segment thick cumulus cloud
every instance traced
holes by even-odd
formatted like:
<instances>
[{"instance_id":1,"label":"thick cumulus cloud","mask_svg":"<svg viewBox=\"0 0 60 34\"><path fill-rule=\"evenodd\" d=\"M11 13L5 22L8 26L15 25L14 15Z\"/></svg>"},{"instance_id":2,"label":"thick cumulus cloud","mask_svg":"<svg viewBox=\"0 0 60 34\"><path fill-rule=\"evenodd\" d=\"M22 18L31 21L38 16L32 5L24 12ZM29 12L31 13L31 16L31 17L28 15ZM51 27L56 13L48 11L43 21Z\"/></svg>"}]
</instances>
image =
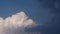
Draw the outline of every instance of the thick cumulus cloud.
<instances>
[{"instance_id":1,"label":"thick cumulus cloud","mask_svg":"<svg viewBox=\"0 0 60 34\"><path fill-rule=\"evenodd\" d=\"M36 25L33 20L28 18L25 14L24 12L20 12L16 14L15 14L10 17L8 17L5 19L4 19L0 17L0 34L22 34L26 31L24 31L27 26L29 28L35 26Z\"/></svg>"}]
</instances>

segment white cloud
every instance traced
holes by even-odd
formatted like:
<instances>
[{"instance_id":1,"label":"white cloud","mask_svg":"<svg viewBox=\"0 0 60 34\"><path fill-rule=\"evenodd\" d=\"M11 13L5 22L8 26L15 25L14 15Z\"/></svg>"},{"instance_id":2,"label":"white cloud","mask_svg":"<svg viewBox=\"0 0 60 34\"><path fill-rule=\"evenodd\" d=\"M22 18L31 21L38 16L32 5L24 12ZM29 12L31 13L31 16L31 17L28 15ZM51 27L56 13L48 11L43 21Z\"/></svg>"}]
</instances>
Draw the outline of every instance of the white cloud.
<instances>
[{"instance_id":1,"label":"white cloud","mask_svg":"<svg viewBox=\"0 0 60 34\"><path fill-rule=\"evenodd\" d=\"M18 32L19 29L19 33L20 34L23 33L25 28L27 27L31 27L36 25L32 19L28 19L28 18L24 12L20 12L16 14L15 14L10 17L8 17L5 19L4 19L0 17L0 34L19 34L17 32Z\"/></svg>"}]
</instances>

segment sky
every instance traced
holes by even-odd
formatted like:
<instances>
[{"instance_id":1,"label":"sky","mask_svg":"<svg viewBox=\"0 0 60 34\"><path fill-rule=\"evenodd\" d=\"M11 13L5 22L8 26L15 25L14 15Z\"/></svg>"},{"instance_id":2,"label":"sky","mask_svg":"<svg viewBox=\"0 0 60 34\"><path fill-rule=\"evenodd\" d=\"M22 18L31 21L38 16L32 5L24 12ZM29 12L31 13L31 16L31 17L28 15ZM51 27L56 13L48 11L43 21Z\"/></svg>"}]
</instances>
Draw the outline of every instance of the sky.
<instances>
[{"instance_id":1,"label":"sky","mask_svg":"<svg viewBox=\"0 0 60 34\"><path fill-rule=\"evenodd\" d=\"M17 34L17 32L16 31L18 31L18 34L21 34L21 33L19 33L19 31L22 32L22 33L25 32L25 28L26 28L26 31L30 32L29 31L31 32L31 31L33 32L33 31L37 31L38 32L38 31L41 32L41 34L59 34L60 31L60 18L59 18L60 17L60 1L59 0L0 0L0 22L1 22L1 24L5 24L3 26L1 26L2 29L1 29L2 31L6 31L6 34L9 34L7 32L10 32L13 31L14 33L11 33L11 34L15 34L15 32L16 32L16 34ZM9 25L7 23L12 23ZM14 28L12 28L13 26ZM4 29L5 27L6 29ZM3 34L5 34L4 32ZM6 22L4 23L4 22ZM18 23L18 25L17 24ZM12 29L14 29L12 30ZM21 20L21 21L20 20ZM12 24L12 25L11 25ZM16 24L16 25L15 24ZM33 27L32 27L33 26ZM11 28L10 27L11 27ZM3 30L4 29L4 30ZM11 30L11 31L10 31ZM16 30L16 31L15 30Z\"/></svg>"},{"instance_id":2,"label":"sky","mask_svg":"<svg viewBox=\"0 0 60 34\"><path fill-rule=\"evenodd\" d=\"M36 26L35 23L38 23L39 25L46 25L49 20L50 10L49 8L44 8L44 7L40 6L40 2L38 2L37 0L0 0L0 17L1 17L1 23L5 22L6 25L6 21L8 23L8 22L10 23L13 24L12 26L10 25L9 26L5 27L5 25L3 27L8 28L8 31L11 32L9 31L10 29L9 28L10 26L12 27L13 26L14 28L11 28L11 31L13 29L13 31L15 32L15 29L14 28L16 28L14 24L16 24L18 31L20 30L21 31L21 29L22 29L22 31L25 31L23 29L25 29L25 27L22 26L25 26L28 27L29 29L27 29L27 32L29 30L29 31L40 31L40 32L45 32L48 28L44 26L38 26L38 27L34 27L35 26ZM32 24L34 24L33 26L34 28L30 28ZM18 25L16 24L16 22L19 23L19 22L22 22ZM18 28L21 27L21 29ZM18 34L20 34L19 32ZM22 14L21 11L22 11ZM21 21L18 20L21 20ZM23 15L21 16L21 15ZM19 18L19 17L21 17ZM28 17L26 18L26 17ZM20 18L22 18L20 19ZM17 21L15 22L15 21ZM30 22L32 22L30 23ZM26 25L26 24L28 24ZM19 26L19 25L21 25ZM22 28L24 28L22 29ZM7 34L9 34L7 33ZM19 15L20 15L20 16ZM51 16L50 16L51 17ZM23 19L23 20L22 20ZM14 22L15 22L15 23ZM26 23L25 23L26 22ZM23 24L24 23L24 24ZM4 30L3 30L4 31ZM6 30L5 30L6 31Z\"/></svg>"},{"instance_id":3,"label":"sky","mask_svg":"<svg viewBox=\"0 0 60 34\"><path fill-rule=\"evenodd\" d=\"M39 0L40 3L42 7L50 9L49 21L48 24L46 23L47 26L46 29L43 34L60 34L60 0ZM45 29L45 28L44 27L44 29Z\"/></svg>"},{"instance_id":4,"label":"sky","mask_svg":"<svg viewBox=\"0 0 60 34\"><path fill-rule=\"evenodd\" d=\"M0 0L0 17L1 17L5 18L12 15L13 14L17 13L21 11L24 11L27 15L29 17L38 22L47 22L48 21L49 9L44 8L40 7L40 5L38 1L36 0Z\"/></svg>"}]
</instances>

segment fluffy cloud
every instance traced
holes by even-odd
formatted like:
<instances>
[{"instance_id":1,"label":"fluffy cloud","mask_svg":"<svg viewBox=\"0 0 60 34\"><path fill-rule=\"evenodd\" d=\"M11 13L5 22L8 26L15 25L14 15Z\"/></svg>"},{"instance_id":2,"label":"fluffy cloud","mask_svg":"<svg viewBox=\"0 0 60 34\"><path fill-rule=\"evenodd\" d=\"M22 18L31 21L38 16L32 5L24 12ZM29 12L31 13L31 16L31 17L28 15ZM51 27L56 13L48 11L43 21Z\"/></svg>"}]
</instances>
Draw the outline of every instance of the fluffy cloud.
<instances>
[{"instance_id":1,"label":"fluffy cloud","mask_svg":"<svg viewBox=\"0 0 60 34\"><path fill-rule=\"evenodd\" d=\"M25 14L25 13L21 11L21 12L18 13L11 16L12 17L6 17L8 18L4 19L0 17L0 34L21 34L25 32L26 31L24 31L27 26L28 28L36 25L33 20L28 18Z\"/></svg>"}]
</instances>

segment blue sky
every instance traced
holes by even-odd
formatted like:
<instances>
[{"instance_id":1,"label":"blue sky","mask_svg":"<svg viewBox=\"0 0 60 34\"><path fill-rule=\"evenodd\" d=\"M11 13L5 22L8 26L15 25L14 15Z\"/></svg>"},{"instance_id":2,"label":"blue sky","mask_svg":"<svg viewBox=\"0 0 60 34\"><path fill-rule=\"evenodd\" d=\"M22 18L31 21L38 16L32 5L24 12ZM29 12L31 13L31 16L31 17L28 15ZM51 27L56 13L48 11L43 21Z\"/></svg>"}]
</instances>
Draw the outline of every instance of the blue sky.
<instances>
[{"instance_id":1,"label":"blue sky","mask_svg":"<svg viewBox=\"0 0 60 34\"><path fill-rule=\"evenodd\" d=\"M55 19L55 18L54 18L55 16L53 17L53 15L50 13L51 11L50 8L45 8L40 5L40 3L37 0L0 0L0 17L5 18L9 17L10 16L14 14L19 13L20 11L24 11L29 18L33 19L34 21L36 21L37 23L41 23L46 25L46 27L43 26L39 26L35 28L35 29L33 28L33 29L30 29L30 32L32 30L32 31L40 31L45 33L46 32L49 33L51 31L51 34L53 29L53 33L57 28L56 29L53 27L54 26L54 23L52 25L50 24L50 21L53 21L51 20L49 21L49 19L53 19L51 17L53 17L53 18ZM46 1L48 2L47 4L48 5L47 7L50 7L49 2L48 2L49 0ZM42 5L45 1L41 2ZM53 2L51 3L51 6L53 7L52 4ZM45 6L46 4L44 4ZM47 21L48 23L46 23ZM51 2L52 0L50 1ZM49 17L49 16L51 16ZM57 30L57 31L59 31ZM54 13L54 12L53 12ZM57 18L56 19L57 19ZM48 21L49 21L49 22ZM59 22L59 21L58 21ZM49 23L49 24L48 24ZM46 24L47 24L47 25ZM50 25L49 25L50 24ZM48 25L48 26L47 25ZM51 25L51 26L50 26ZM29 29L28 29L29 30Z\"/></svg>"},{"instance_id":2,"label":"blue sky","mask_svg":"<svg viewBox=\"0 0 60 34\"><path fill-rule=\"evenodd\" d=\"M24 11L27 15L28 17L38 22L43 22L41 23L46 22L48 21L49 9L40 7L40 5L38 1L36 0L0 0L0 17L6 18L7 17L12 15L13 14L17 13L21 11Z\"/></svg>"},{"instance_id":3,"label":"blue sky","mask_svg":"<svg viewBox=\"0 0 60 34\"><path fill-rule=\"evenodd\" d=\"M59 18L60 16L59 15L60 15L60 8L57 8L60 7L60 3L59 3L60 1L59 0L58 1L57 0L43 0L43 2L41 2L42 5L44 3L44 7L43 7L40 5L40 2L38 2L37 0L0 0L0 17L5 18L9 17L10 16L19 12L18 12L23 11L26 13L27 16L37 22L36 22L41 24L41 23L46 25L46 27L44 27L44 25L43 26L38 26L38 27L36 27L36 29L33 28L32 30L41 31L41 32L46 33L48 34L49 33L50 34L50 33L56 33L56 32L59 32L60 33L59 29L60 30L60 28L59 28L60 26L59 25L60 25L60 23L59 23L60 21L59 20L60 20L60 18ZM54 4L56 2L58 7L56 8L56 5ZM51 19L51 24L50 22L49 19ZM55 8L56 8L56 12L54 12L55 11ZM47 2L47 4L45 4ZM57 13L56 15L55 13ZM45 22L48 22L48 23ZM50 12L52 12L50 13ZM51 16L49 17L49 16ZM51 17L53 17L51 18ZM59 22L57 23L57 22ZM58 2L59 1L59 2ZM45 7L45 8L44 7ZM49 21L49 22L48 21ZM56 22L56 23L55 22ZM46 25L47 24L47 25ZM59 24L59 25L58 25ZM57 26L56 26L57 25Z\"/></svg>"}]
</instances>

